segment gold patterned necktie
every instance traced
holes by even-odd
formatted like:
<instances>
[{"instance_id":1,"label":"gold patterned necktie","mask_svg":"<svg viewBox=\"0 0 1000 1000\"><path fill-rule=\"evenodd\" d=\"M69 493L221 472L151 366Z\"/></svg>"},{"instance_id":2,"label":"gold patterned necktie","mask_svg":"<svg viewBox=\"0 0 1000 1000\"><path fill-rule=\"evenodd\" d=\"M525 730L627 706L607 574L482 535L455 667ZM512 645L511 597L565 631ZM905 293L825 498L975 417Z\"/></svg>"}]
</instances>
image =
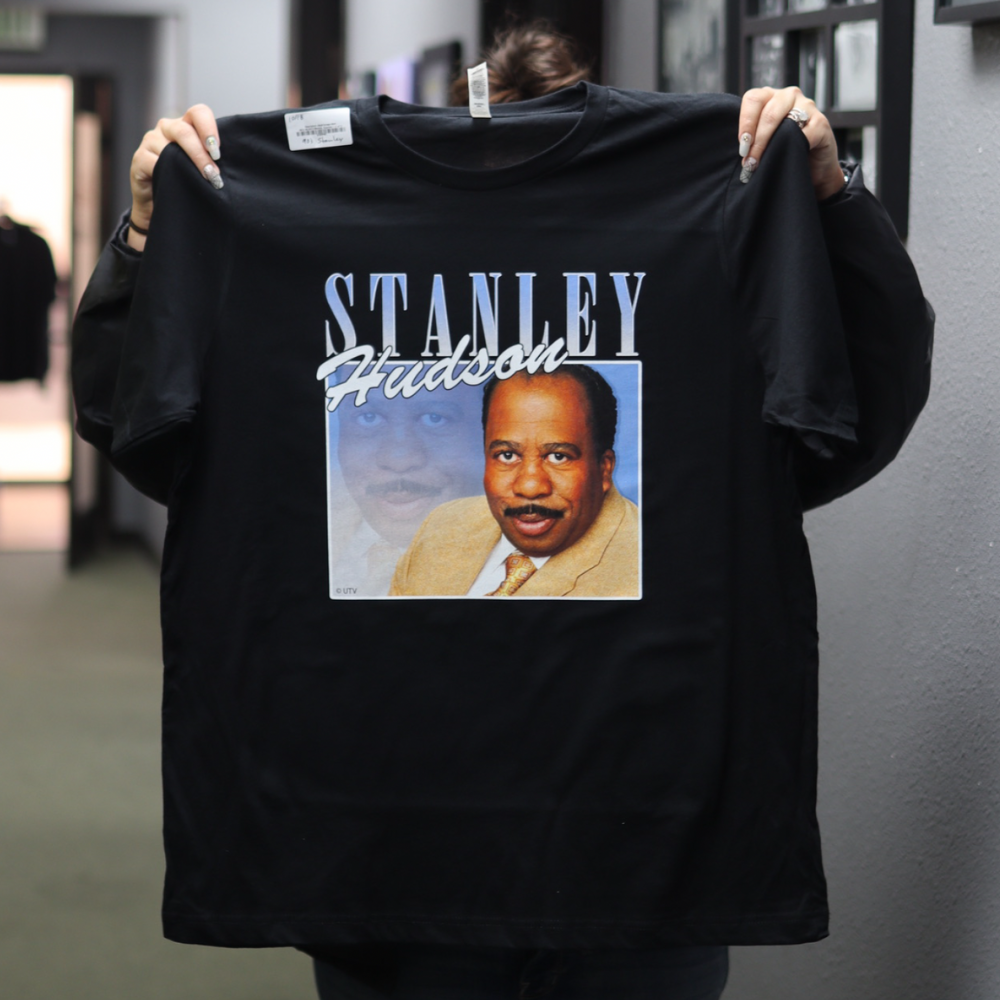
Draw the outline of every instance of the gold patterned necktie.
<instances>
[{"instance_id":1,"label":"gold patterned necktie","mask_svg":"<svg viewBox=\"0 0 1000 1000\"><path fill-rule=\"evenodd\" d=\"M518 553L514 553L505 559L506 576L500 588L484 596L510 597L536 572L536 567L528 556Z\"/></svg>"}]
</instances>

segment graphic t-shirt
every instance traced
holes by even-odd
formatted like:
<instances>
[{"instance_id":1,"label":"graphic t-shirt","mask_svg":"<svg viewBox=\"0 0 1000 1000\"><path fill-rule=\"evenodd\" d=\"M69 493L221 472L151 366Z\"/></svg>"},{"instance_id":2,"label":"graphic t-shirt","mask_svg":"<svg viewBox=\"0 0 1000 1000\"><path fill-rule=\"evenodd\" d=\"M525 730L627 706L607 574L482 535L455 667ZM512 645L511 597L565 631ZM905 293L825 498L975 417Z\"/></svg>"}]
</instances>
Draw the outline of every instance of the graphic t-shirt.
<instances>
[{"instance_id":1,"label":"graphic t-shirt","mask_svg":"<svg viewBox=\"0 0 1000 1000\"><path fill-rule=\"evenodd\" d=\"M373 98L342 104L334 125L273 113L221 121L225 190L212 190L179 149L167 147L156 170L156 205L118 378L112 455L132 482L170 506L163 570L166 934L179 941L236 945L412 941L543 947L792 942L824 936L827 914L815 810L817 640L815 598L791 456L795 447L840 453L854 439L855 403L837 301L799 129L783 124L750 184L739 183L736 98L642 94L584 84L542 99L494 107L492 120ZM510 545L492 591L476 584L503 537Z\"/></svg>"}]
</instances>

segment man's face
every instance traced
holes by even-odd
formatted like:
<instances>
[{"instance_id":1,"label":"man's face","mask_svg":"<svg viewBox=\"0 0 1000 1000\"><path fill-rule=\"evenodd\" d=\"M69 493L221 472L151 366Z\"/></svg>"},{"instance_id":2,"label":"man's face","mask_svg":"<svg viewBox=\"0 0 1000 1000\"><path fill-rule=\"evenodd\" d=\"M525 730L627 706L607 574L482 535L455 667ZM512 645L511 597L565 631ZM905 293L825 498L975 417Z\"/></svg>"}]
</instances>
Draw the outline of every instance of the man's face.
<instances>
[{"instance_id":1,"label":"man's face","mask_svg":"<svg viewBox=\"0 0 1000 1000\"><path fill-rule=\"evenodd\" d=\"M405 548L430 510L448 500L479 494L480 417L481 389L461 385L451 390L422 390L408 400L400 395L390 399L376 391L370 392L366 403L360 407L345 405L339 408L339 458L345 483L367 522L388 542Z\"/></svg>"},{"instance_id":2,"label":"man's face","mask_svg":"<svg viewBox=\"0 0 1000 1000\"><path fill-rule=\"evenodd\" d=\"M537 375L532 378L519 374L498 384L491 397L485 432L485 491L492 512L507 539L528 556L552 556L580 540L597 517L607 492L611 487L615 459L613 450L598 455L590 427L589 404L584 388L571 377L563 375Z\"/></svg>"}]
</instances>

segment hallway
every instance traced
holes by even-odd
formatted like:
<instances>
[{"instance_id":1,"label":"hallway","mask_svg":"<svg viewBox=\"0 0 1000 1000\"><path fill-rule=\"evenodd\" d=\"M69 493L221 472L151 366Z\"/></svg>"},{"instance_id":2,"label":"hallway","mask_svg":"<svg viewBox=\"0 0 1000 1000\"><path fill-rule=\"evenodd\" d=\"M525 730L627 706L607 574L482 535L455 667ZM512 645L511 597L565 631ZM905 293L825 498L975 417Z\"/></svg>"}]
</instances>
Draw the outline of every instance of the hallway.
<instances>
[{"instance_id":1,"label":"hallway","mask_svg":"<svg viewBox=\"0 0 1000 1000\"><path fill-rule=\"evenodd\" d=\"M163 865L160 837L159 728L160 659L156 570L144 556L125 550L70 576L64 572L62 554L1 554L0 565L0 966L3 970L2 995L20 1000L209 1000L304 1000L313 996L309 960L290 949L232 950L183 946L163 940L158 922Z\"/></svg>"}]
</instances>

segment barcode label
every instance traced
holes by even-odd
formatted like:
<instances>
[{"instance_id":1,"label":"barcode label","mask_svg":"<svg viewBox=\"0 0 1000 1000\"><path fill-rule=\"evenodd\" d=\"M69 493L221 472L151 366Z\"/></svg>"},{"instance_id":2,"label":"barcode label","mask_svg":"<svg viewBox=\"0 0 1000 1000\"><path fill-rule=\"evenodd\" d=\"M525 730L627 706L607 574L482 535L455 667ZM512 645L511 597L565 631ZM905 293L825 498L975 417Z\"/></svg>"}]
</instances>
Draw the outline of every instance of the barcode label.
<instances>
[{"instance_id":1,"label":"barcode label","mask_svg":"<svg viewBox=\"0 0 1000 1000\"><path fill-rule=\"evenodd\" d=\"M469 99L470 116L477 118L491 118L489 107L489 88L487 64L484 62L468 69Z\"/></svg>"},{"instance_id":2,"label":"barcode label","mask_svg":"<svg viewBox=\"0 0 1000 1000\"><path fill-rule=\"evenodd\" d=\"M353 143L351 127L350 112L349 108L331 108L285 113L285 121L290 151L348 145Z\"/></svg>"}]
</instances>

